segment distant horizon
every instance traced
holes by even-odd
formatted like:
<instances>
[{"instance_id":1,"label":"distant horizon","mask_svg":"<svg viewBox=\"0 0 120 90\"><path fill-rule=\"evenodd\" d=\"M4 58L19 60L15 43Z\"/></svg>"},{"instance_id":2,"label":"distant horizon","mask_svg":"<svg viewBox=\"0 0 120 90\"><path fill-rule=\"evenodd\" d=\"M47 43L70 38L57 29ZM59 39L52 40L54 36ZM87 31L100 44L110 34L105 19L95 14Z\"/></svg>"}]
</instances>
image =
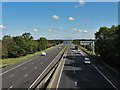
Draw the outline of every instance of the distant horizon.
<instances>
[{"instance_id":1,"label":"distant horizon","mask_svg":"<svg viewBox=\"0 0 120 90\"><path fill-rule=\"evenodd\" d=\"M98 31L100 27L101 27L105 26L110 27L113 25L118 25L118 2L72 2L3 2L2 5L2 18L3 20L1 25L2 29L2 38L4 35L17 36L22 34L25 32L29 32L33 36L35 40L39 39L40 37L44 37L48 39L48 40L61 39L65 40L68 39L72 40L75 39L95 39L94 33Z\"/></svg>"}]
</instances>

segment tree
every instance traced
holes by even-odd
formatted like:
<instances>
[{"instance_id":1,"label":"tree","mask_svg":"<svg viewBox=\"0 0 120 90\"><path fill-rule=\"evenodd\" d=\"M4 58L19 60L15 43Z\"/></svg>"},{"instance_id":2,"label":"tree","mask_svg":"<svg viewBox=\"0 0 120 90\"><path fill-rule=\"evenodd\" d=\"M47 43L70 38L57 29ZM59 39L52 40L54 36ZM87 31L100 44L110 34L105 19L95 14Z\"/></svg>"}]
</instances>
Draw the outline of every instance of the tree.
<instances>
[{"instance_id":1,"label":"tree","mask_svg":"<svg viewBox=\"0 0 120 90\"><path fill-rule=\"evenodd\" d=\"M73 43L77 45L80 45L80 40L73 40Z\"/></svg>"},{"instance_id":2,"label":"tree","mask_svg":"<svg viewBox=\"0 0 120 90\"><path fill-rule=\"evenodd\" d=\"M4 36L2 42L2 57L16 57L17 53L16 50L18 47L14 41L13 37L6 35L8 36Z\"/></svg>"},{"instance_id":3,"label":"tree","mask_svg":"<svg viewBox=\"0 0 120 90\"><path fill-rule=\"evenodd\" d=\"M96 49L95 49L96 51L95 52L100 55L101 59L102 60L112 66L116 67L120 65L120 61L118 60L120 60L119 55L120 57L120 48L119 50L120 42L120 36L119 38L120 34L120 31L118 27L119 26L112 26L111 28L103 27L100 28L98 32L95 33L96 42L95 43Z\"/></svg>"},{"instance_id":4,"label":"tree","mask_svg":"<svg viewBox=\"0 0 120 90\"><path fill-rule=\"evenodd\" d=\"M48 42L46 38L42 37L38 40L38 47L39 51L44 50L47 48L48 44Z\"/></svg>"}]
</instances>

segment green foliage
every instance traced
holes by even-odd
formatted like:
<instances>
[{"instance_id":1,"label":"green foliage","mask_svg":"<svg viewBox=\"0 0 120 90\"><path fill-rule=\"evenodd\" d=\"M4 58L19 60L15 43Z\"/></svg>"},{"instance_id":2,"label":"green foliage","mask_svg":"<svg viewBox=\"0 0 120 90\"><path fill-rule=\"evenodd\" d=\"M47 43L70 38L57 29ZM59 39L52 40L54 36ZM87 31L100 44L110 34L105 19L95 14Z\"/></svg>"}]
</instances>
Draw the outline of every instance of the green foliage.
<instances>
[{"instance_id":1,"label":"green foliage","mask_svg":"<svg viewBox=\"0 0 120 90\"><path fill-rule=\"evenodd\" d=\"M96 45L95 50L96 54L99 54L101 58L101 60L102 60L112 66L117 67L120 65L120 46L119 48L120 44L120 31L118 27L119 26L112 26L111 28L105 27L101 27L98 32L95 33L95 39L96 37L95 47Z\"/></svg>"},{"instance_id":2,"label":"green foliage","mask_svg":"<svg viewBox=\"0 0 120 90\"><path fill-rule=\"evenodd\" d=\"M49 45L55 46L56 45L61 44L65 41L61 40L49 40Z\"/></svg>"},{"instance_id":3,"label":"green foliage","mask_svg":"<svg viewBox=\"0 0 120 90\"><path fill-rule=\"evenodd\" d=\"M38 48L40 51L46 49L48 44L48 42L46 38L42 37L38 40Z\"/></svg>"},{"instance_id":4,"label":"green foliage","mask_svg":"<svg viewBox=\"0 0 120 90\"><path fill-rule=\"evenodd\" d=\"M34 40L30 33L24 33L20 36L18 36L12 37L7 35L3 37L2 42L2 58L14 58L22 56L26 56L28 54L32 54L38 51L41 51L56 45L64 42L61 40L52 40L48 41L46 38L42 37L40 39L36 40Z\"/></svg>"},{"instance_id":5,"label":"green foliage","mask_svg":"<svg viewBox=\"0 0 120 90\"><path fill-rule=\"evenodd\" d=\"M80 40L73 40L73 43L77 45L80 45Z\"/></svg>"}]
</instances>

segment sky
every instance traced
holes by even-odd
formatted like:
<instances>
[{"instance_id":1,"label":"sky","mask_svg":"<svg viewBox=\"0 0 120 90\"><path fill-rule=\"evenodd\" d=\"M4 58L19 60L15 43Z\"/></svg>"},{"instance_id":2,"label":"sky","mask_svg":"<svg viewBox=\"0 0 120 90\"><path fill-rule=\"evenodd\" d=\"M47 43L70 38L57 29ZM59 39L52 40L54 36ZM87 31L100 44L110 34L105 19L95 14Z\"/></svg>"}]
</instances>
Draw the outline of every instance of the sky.
<instances>
[{"instance_id":1,"label":"sky","mask_svg":"<svg viewBox=\"0 0 120 90\"><path fill-rule=\"evenodd\" d=\"M27 32L31 33L34 38L34 39L38 39L41 37L45 37L48 39L91 39L95 38L94 33L99 30L100 27L105 26L110 27L113 25L118 25L118 2L85 2L82 0L79 1L81 2L3 2L2 5L2 23L0 26L2 29L2 36L7 35L15 36L20 35L26 32Z\"/></svg>"}]
</instances>

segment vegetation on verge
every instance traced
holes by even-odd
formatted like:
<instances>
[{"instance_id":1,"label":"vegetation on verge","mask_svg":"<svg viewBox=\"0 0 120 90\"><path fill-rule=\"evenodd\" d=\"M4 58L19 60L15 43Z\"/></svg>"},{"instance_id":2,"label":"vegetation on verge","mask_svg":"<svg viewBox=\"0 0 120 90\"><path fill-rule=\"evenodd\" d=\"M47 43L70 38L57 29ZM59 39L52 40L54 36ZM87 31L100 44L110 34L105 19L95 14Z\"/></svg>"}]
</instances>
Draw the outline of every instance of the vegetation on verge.
<instances>
[{"instance_id":1,"label":"vegetation on verge","mask_svg":"<svg viewBox=\"0 0 120 90\"><path fill-rule=\"evenodd\" d=\"M105 27L100 27L99 31L95 33L95 37L96 41L95 42L95 47L96 45L95 50L96 54L98 54L103 62L104 62L115 68L119 68L120 70L119 65L120 67L120 26L112 26L111 28Z\"/></svg>"},{"instance_id":2,"label":"vegetation on verge","mask_svg":"<svg viewBox=\"0 0 120 90\"><path fill-rule=\"evenodd\" d=\"M104 62L112 67L120 70L119 65L120 67L120 25L116 26L113 25L111 28L105 27L100 27L99 31L95 33L95 54L100 57L100 61L103 62ZM82 46L81 48L85 51L87 51L90 55L93 54L89 52L93 50L92 49L90 45L80 45L80 40L73 40L73 43L78 45ZM83 47L85 48L82 48Z\"/></svg>"},{"instance_id":3,"label":"vegetation on verge","mask_svg":"<svg viewBox=\"0 0 120 90\"><path fill-rule=\"evenodd\" d=\"M3 65L1 66L7 65L14 64L14 63L28 59L33 56L39 54L40 54L41 51L46 50L46 49L59 44L63 43L63 40L48 40L44 37L40 37L38 40L34 40L33 36L29 33L24 33L21 35L13 37L8 35L5 35L2 39L2 40L0 44L0 46L2 50L0 50L0 57L2 57L2 63ZM1 46L2 43L2 48Z\"/></svg>"}]
</instances>

